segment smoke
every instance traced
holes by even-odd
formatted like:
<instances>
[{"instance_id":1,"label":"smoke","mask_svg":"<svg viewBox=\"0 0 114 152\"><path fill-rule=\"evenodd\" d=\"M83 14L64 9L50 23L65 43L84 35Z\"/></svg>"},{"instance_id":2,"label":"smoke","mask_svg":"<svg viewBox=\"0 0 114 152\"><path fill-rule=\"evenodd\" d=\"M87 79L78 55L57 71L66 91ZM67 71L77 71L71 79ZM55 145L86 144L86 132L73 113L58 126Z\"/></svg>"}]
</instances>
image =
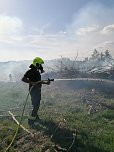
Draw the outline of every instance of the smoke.
<instances>
[{"instance_id":1,"label":"smoke","mask_svg":"<svg viewBox=\"0 0 114 152\"><path fill-rule=\"evenodd\" d=\"M23 22L21 18L13 17L5 15L0 15L0 42L1 55L0 60L19 60L30 59L30 60L34 58L34 56L40 56L46 60L49 59L53 59L58 58L61 56L66 57L70 57L71 59L75 59L78 49L78 60L83 59L88 56L91 56L91 54L95 48L99 50L100 51L104 51L108 48L113 56L114 56L114 50L113 52L114 46L114 20L113 22L114 11L113 7L109 7L103 4L102 5L100 1L98 2L94 2L88 3L80 9L75 11L77 12L72 15L70 22L65 26L64 25L65 28L60 31L55 33L51 32L50 34L50 30L52 25L50 24L52 23L43 25L41 29L38 29L34 27L36 32L33 32L33 30L29 32L30 28L33 28L28 26L27 28L24 22Z\"/></svg>"},{"instance_id":2,"label":"smoke","mask_svg":"<svg viewBox=\"0 0 114 152\"><path fill-rule=\"evenodd\" d=\"M0 79L2 81L10 81L10 75L11 73L12 81L21 81L22 76L23 76L26 71L27 69L28 71L29 66L31 62L32 61L16 61L18 62L14 61L11 61L7 62L1 62L0 65L0 72L1 70Z\"/></svg>"},{"instance_id":3,"label":"smoke","mask_svg":"<svg viewBox=\"0 0 114 152\"><path fill-rule=\"evenodd\" d=\"M114 21L113 23L114 10L113 8L109 8L100 3L96 2L98 3L92 3L88 4L81 9L80 10L78 13L73 16L72 24L67 27L68 32L73 35L75 39L75 43L76 43L74 48L78 48L80 57L84 57L91 54L91 53L95 48L101 50L109 49L112 55L114 56L114 50L113 52L114 47L114 43L110 43L110 45L107 43L105 42L113 42L114 38L114 33L113 35L114 29ZM105 46L103 45L104 43L105 45Z\"/></svg>"}]
</instances>

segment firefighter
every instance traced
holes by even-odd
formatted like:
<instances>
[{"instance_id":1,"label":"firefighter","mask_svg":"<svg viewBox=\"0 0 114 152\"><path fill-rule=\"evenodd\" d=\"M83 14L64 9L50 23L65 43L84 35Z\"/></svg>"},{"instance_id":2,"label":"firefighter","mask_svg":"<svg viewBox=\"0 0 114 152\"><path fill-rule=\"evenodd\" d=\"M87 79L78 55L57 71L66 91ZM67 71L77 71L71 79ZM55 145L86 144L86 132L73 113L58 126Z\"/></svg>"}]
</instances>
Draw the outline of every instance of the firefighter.
<instances>
[{"instance_id":1,"label":"firefighter","mask_svg":"<svg viewBox=\"0 0 114 152\"><path fill-rule=\"evenodd\" d=\"M50 83L50 81L49 80L45 81L41 81L41 73L43 73L44 72L42 64L44 64L44 62L40 57L36 57L33 61L33 63L28 67L30 68L24 75L22 79L22 81L29 84L29 89L31 97L32 105L33 108L31 113L28 119L28 124L30 125L34 125L34 123L36 120L40 120L39 116L38 115L38 110L40 105L41 95L41 88L42 84L46 84L49 85ZM36 83L39 82L41 83Z\"/></svg>"}]
</instances>

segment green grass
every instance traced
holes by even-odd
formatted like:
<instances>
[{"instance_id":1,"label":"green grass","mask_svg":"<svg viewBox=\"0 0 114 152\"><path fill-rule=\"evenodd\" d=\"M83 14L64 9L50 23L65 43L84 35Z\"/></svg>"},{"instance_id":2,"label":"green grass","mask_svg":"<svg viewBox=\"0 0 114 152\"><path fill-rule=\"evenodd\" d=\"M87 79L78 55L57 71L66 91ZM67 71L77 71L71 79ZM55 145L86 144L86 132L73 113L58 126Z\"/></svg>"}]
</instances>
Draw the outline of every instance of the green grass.
<instances>
[{"instance_id":1,"label":"green grass","mask_svg":"<svg viewBox=\"0 0 114 152\"><path fill-rule=\"evenodd\" d=\"M46 147L46 146L50 147L51 145L58 144L60 147L68 149L71 145L73 140L73 133L77 130L76 134L75 141L70 151L71 152L113 152L114 148L114 111L96 103L90 102L89 104L93 105L96 111L89 115L88 114L88 110L89 106L86 102L82 100L82 94L84 98L89 98L91 102L94 98L94 101L105 102L103 103L114 105L114 99L112 96L111 98L100 92L96 92L95 96L91 95L91 90L87 90L83 89L79 90L67 90L69 89L62 90L55 88L49 90L48 87L44 88L43 86L42 93L42 98L41 105L39 111L39 115L43 120L42 124L36 126L35 131L40 134L40 138L38 134L38 140L34 140L29 138L25 136L23 139L23 143L21 147L16 145L20 140L16 140L14 144L10 150L15 151L14 149L18 149L23 148L24 144L31 142L33 142L34 148L32 147L30 151L43 151ZM6 85L2 84L2 88L0 88L0 106L4 109L11 108L18 105L21 106L25 100L28 91L27 85L23 86L22 84L15 85L17 84L8 84ZM16 129L16 125L11 118L7 119L0 118L0 145L1 151L8 146L14 134ZM22 124L30 129L27 124L27 120L28 119L24 118ZM22 107L21 109L13 111L14 114L20 115ZM18 135L18 137L26 133L21 129ZM30 97L28 104L25 111L30 111L29 103L30 101ZM43 135L45 137L42 139ZM5 112L2 114L6 114ZM53 135L52 137L51 139L51 135Z\"/></svg>"}]
</instances>

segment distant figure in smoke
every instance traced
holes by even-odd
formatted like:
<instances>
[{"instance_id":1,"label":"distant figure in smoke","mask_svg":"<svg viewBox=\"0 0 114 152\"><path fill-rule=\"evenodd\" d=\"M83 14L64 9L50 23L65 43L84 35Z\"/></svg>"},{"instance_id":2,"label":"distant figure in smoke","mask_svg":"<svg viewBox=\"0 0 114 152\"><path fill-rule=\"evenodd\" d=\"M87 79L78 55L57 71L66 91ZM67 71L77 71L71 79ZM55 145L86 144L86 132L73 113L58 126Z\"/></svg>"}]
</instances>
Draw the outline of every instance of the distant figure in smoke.
<instances>
[{"instance_id":1,"label":"distant figure in smoke","mask_svg":"<svg viewBox=\"0 0 114 152\"><path fill-rule=\"evenodd\" d=\"M48 81L41 81L41 72L42 74L44 71L42 65L43 63L44 65L44 61L41 58L37 57L32 61L34 62L30 65L29 69L30 68L24 75L22 79L23 82L28 83L29 83L29 89L31 97L32 104L33 108L32 112L28 119L28 124L30 125L34 125L34 123L36 120L40 120L38 114L38 110L40 105L41 95L41 88L42 84L46 84L49 85L50 83L50 81L46 80ZM38 83L36 82L40 81L42 82Z\"/></svg>"},{"instance_id":2,"label":"distant figure in smoke","mask_svg":"<svg viewBox=\"0 0 114 152\"><path fill-rule=\"evenodd\" d=\"M12 80L12 76L13 75L9 74L9 79L10 83Z\"/></svg>"}]
</instances>

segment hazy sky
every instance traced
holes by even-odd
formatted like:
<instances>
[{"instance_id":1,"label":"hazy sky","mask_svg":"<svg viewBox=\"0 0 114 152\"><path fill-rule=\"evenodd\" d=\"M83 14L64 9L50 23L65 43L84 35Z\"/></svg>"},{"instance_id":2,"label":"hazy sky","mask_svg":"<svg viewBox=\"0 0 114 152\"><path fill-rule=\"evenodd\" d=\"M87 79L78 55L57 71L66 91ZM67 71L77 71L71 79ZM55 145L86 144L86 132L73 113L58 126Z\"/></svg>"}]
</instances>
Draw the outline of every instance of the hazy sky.
<instances>
[{"instance_id":1,"label":"hazy sky","mask_svg":"<svg viewBox=\"0 0 114 152\"><path fill-rule=\"evenodd\" d=\"M37 56L44 58L45 60L50 59L58 58L62 56L67 57L74 59L78 52L78 58L82 59L85 57L90 56L95 48L99 51L109 49L112 55L114 56L114 0L0 0L0 61L17 60L27 60L32 59Z\"/></svg>"}]
</instances>

